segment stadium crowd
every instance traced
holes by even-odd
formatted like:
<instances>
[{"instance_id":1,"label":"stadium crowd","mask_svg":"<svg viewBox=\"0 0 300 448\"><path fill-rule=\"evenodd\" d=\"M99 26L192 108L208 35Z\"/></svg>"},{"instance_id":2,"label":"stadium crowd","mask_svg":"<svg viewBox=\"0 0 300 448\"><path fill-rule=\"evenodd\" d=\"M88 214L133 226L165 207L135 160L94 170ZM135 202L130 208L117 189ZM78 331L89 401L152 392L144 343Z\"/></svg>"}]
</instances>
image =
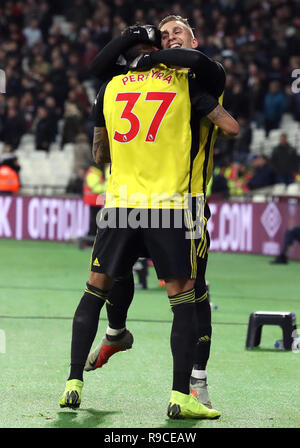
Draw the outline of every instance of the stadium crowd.
<instances>
[{"instance_id":1,"label":"stadium crowd","mask_svg":"<svg viewBox=\"0 0 300 448\"><path fill-rule=\"evenodd\" d=\"M300 68L300 8L297 0L198 0L184 1L162 0L158 2L147 0L138 3L131 0L41 0L2 0L0 6L0 68L6 73L6 94L0 94L0 142L4 143L3 153L12 152L19 147L22 136L28 133L34 134L36 150L47 151L61 131L61 148L66 143L75 143L78 136L86 135L91 144L93 124L90 115L92 101L87 91L87 82L96 93L101 82L90 75L88 66L98 52L112 38L120 34L128 26L136 23L157 25L162 18L171 13L188 17L199 43L199 50L222 63L227 75L224 106L239 122L241 131L239 137L231 141L217 141L215 147L216 176L220 180L227 169L243 178L237 185L250 189L257 188L255 182L247 183L257 171L261 177L259 186L276 182L278 173L274 164L265 157L249 158L253 124L269 133L273 129L279 129L283 113L290 113L296 121L300 122L300 95L292 92L293 70ZM296 163L286 179L286 183L299 178L299 172ZM59 129L60 121L64 125Z\"/></svg>"}]
</instances>

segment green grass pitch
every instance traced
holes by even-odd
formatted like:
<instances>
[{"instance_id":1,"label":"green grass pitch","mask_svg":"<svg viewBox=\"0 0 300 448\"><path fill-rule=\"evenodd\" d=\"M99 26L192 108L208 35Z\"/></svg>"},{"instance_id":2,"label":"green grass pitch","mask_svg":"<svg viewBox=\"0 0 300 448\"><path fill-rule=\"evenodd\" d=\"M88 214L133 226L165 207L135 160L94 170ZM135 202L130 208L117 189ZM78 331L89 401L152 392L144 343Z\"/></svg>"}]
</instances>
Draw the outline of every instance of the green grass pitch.
<instances>
[{"instance_id":1,"label":"green grass pitch","mask_svg":"<svg viewBox=\"0 0 300 448\"><path fill-rule=\"evenodd\" d=\"M102 369L84 374L84 385L81 408L76 411L60 409L58 404L69 370L72 319L87 279L90 250L79 251L73 244L0 240L0 330L1 341L0 365L1 371L0 394L0 428L300 428L300 384L299 379L300 353L274 350L274 341L282 338L280 327L263 326L261 345L253 350L244 350L249 314L259 310L295 312L299 324L300 316L300 262L292 261L287 265L269 265L270 257L215 253L210 254L207 277L210 283L211 301L219 307L212 313L213 327L213 340L208 375L212 403L223 415L216 421L197 420L169 421L166 415L172 380L172 361L169 341L172 316L164 288L159 287L153 268L150 269L149 286L148 291L137 291L128 317L128 327L136 337L132 350L116 354ZM107 324L106 313L103 309L95 343L101 338Z\"/></svg>"}]
</instances>

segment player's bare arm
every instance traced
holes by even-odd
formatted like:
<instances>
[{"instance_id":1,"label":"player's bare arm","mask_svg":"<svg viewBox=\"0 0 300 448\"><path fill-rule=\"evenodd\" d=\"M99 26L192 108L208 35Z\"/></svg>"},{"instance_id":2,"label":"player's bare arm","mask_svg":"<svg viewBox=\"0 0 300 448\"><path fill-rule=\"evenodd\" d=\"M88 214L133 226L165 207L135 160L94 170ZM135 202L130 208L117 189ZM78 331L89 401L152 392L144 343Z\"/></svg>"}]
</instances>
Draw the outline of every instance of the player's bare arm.
<instances>
[{"instance_id":1,"label":"player's bare arm","mask_svg":"<svg viewBox=\"0 0 300 448\"><path fill-rule=\"evenodd\" d=\"M219 137L231 138L237 136L239 132L239 125L235 119L219 104L215 109L206 116L213 122L213 123L219 127Z\"/></svg>"},{"instance_id":2,"label":"player's bare arm","mask_svg":"<svg viewBox=\"0 0 300 448\"><path fill-rule=\"evenodd\" d=\"M108 136L107 131L105 127L94 127L94 133L92 151L93 158L95 162L99 165L105 163L110 163L110 152Z\"/></svg>"}]
</instances>

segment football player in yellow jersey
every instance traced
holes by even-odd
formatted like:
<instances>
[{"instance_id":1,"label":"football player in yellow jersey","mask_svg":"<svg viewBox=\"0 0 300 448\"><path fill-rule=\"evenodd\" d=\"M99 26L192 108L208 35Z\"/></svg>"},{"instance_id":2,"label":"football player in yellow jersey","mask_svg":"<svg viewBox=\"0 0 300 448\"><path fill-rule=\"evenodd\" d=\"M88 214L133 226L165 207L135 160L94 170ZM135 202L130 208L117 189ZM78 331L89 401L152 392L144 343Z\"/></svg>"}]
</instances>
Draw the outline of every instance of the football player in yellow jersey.
<instances>
[{"instance_id":1,"label":"football player in yellow jersey","mask_svg":"<svg viewBox=\"0 0 300 448\"><path fill-rule=\"evenodd\" d=\"M194 363L190 381L190 390L200 402L209 407L212 407L207 385L207 365L210 353L212 333L211 316L211 312L205 275L206 271L209 246L209 235L206 225L210 215L209 205L206 202L204 215L205 219L205 227L202 238L197 245L197 277L195 283L197 320L198 326L198 339L194 356ZM199 143L200 149L195 156L193 161L193 165L191 186L192 192L196 194L202 192L205 196L207 186L211 177L213 168L213 149L217 134L222 135L222 129L217 127L206 117L200 121ZM171 15L162 20L159 26L162 34L162 44L163 48L197 48L198 43L187 20L177 16ZM223 87L222 79L214 85L209 86L210 91L221 103L223 95ZM207 72L205 70L197 76L201 84L208 85L208 81L205 77ZM194 125L198 126L198 122Z\"/></svg>"},{"instance_id":2,"label":"football player in yellow jersey","mask_svg":"<svg viewBox=\"0 0 300 448\"><path fill-rule=\"evenodd\" d=\"M182 50L183 49L195 49L198 43L187 20L177 16L168 16L161 22L160 27L162 34L162 47L167 51L158 51L138 57L135 65L146 63L150 66L154 63L181 64L187 67L192 67L201 85L216 98L222 97L225 81L225 74L221 64L212 60L198 51ZM209 235L205 226L203 237L198 243L197 252L197 276L195 285L198 322L198 341L195 356L193 374L191 378L191 390L204 405L211 406L206 383L206 367L210 352L211 338L211 312L205 278L209 240ZM133 277L129 276L116 282L111 293L112 301L118 305L113 307L107 304L107 312L109 323L106 334L87 360L85 370L93 370L105 364L111 355L119 351L131 348L133 343L133 336L126 328L126 322L127 312L134 294L134 284ZM204 192L211 176L213 147L217 130L207 118L203 118L200 125L199 142L201 150L195 153L196 157L193 161L192 181L191 188L196 194ZM97 57L93 63L94 74L101 78L112 67L120 53L124 52L127 44L126 39L122 36L110 42ZM223 108L217 108L213 113L226 122L228 118ZM207 203L205 209L205 221L211 216ZM137 31L146 32L140 27L132 27ZM118 73L119 68L114 68L113 73ZM199 126L199 122L194 122L194 126ZM217 133L222 134L220 127Z\"/></svg>"},{"instance_id":3,"label":"football player in yellow jersey","mask_svg":"<svg viewBox=\"0 0 300 448\"><path fill-rule=\"evenodd\" d=\"M127 274L138 255L146 249L152 258L159 277L165 279L168 294L174 317L172 330L171 343L174 362L173 388L168 413L170 418L214 418L220 415L217 411L209 409L197 402L189 393L189 379L191 370L192 354L190 348L196 340L192 323L195 316L195 301L194 280L196 274L194 240L187 241L182 229L158 229L148 228L141 234L134 229L122 229L120 225L116 228L99 232L92 258L92 269L85 293L75 313L73 324L71 371L64 394L60 402L61 406L76 407L80 404L80 397L82 385L82 362L86 357L96 332L100 311L104 302L109 300L108 290L113 286L111 279ZM120 195L116 187L125 182L132 193L141 193L143 200L138 208L149 210L149 195L154 185L142 163L134 163L146 157L151 164L151 156L146 152L136 151L136 141L140 144L140 149L148 151L147 143L152 144L154 163L158 156L164 164L172 155L172 149L177 145L177 139L173 140L173 145L165 149L169 156L164 159L164 146L160 146L158 135L163 136L164 125L168 128L185 103L184 97L190 100L181 121L184 139L176 132L175 136L182 143L179 148L181 165L177 174L171 163L170 180L167 172L160 172L158 194L165 193L175 209L180 207L173 197L179 193L179 200L184 193L191 192L191 150L193 140L192 131L189 127L191 113L189 109L192 105L199 114L208 115L214 111L214 123L219 124L219 113L214 110L220 107L212 97L207 99L204 94L196 94L192 87L193 82L184 70L161 69L157 71L151 70L146 73L132 73L114 78L106 87L98 99L104 114L96 128L94 145L103 153L108 147L108 135L112 159L112 172L110 186L107 190L116 198L115 208L120 211L122 207L128 211L135 207L134 202L129 203L129 197ZM151 111L152 119L143 116L143 101L161 102L159 108ZM121 171L127 157L131 161L133 170L137 175L130 175L129 168ZM227 114L224 129L232 133L233 127L232 118ZM138 139L141 129L140 118L146 118L146 134ZM129 129L121 126L116 121L116 117L127 120L130 124ZM116 103L125 101L125 107L121 108L111 100L114 98ZM138 89L130 83L140 83ZM125 157L121 155L126 146ZM139 191L145 184L149 186ZM110 209L115 209L110 202Z\"/></svg>"}]
</instances>

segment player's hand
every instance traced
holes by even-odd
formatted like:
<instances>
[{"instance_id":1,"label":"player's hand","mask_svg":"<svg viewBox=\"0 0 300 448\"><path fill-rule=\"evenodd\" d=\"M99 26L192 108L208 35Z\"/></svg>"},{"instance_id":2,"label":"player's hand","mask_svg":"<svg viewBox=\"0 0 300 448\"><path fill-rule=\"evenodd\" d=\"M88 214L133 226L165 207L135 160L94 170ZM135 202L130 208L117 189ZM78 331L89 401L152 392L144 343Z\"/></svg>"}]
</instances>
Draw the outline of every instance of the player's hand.
<instances>
[{"instance_id":1,"label":"player's hand","mask_svg":"<svg viewBox=\"0 0 300 448\"><path fill-rule=\"evenodd\" d=\"M143 69L147 70L151 68L155 65L152 61L151 58L151 54L142 54L138 56L127 66L131 69Z\"/></svg>"},{"instance_id":2,"label":"player's hand","mask_svg":"<svg viewBox=\"0 0 300 448\"><path fill-rule=\"evenodd\" d=\"M137 43L147 43L157 47L157 48L161 48L161 32L156 27L152 25L147 25L141 26L135 25L137 26L132 26L128 28L123 32L122 36L124 40L128 40L128 45L133 45Z\"/></svg>"}]
</instances>

